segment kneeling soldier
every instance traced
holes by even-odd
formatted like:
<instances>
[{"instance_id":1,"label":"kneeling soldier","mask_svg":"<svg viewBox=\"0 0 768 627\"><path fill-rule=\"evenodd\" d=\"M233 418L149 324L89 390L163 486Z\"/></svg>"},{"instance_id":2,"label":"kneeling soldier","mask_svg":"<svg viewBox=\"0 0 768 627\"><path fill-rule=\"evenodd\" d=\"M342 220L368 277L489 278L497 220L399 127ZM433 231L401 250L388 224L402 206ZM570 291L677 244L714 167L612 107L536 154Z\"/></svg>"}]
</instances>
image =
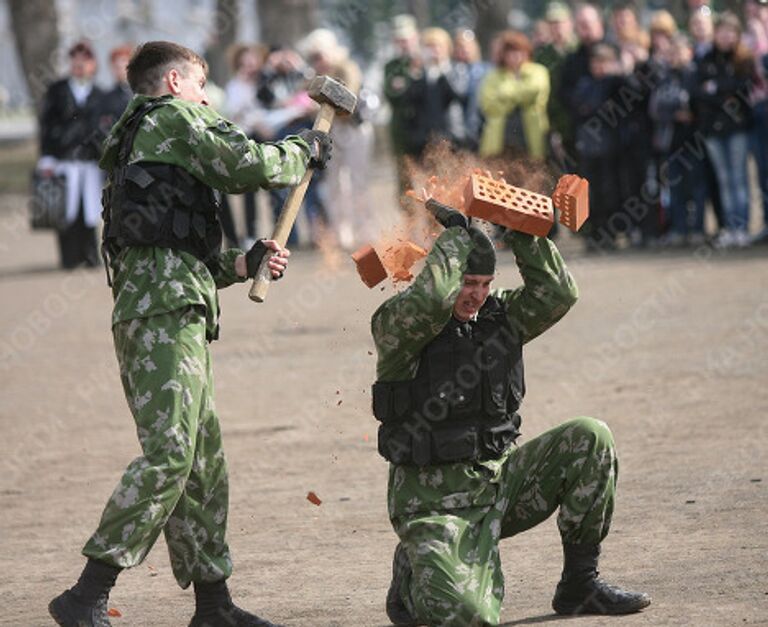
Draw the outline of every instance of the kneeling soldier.
<instances>
[{"instance_id":1,"label":"kneeling soldier","mask_svg":"<svg viewBox=\"0 0 768 627\"><path fill-rule=\"evenodd\" d=\"M247 253L234 248L222 253L215 189L230 193L298 184L308 165L323 167L331 152L328 135L311 130L276 143L257 144L207 106L205 61L189 49L167 42L148 42L136 51L128 67L128 80L136 95L107 138L101 165L110 174L104 197L104 244L114 297L112 330L124 390L136 424L143 455L130 464L104 510L99 527L82 550L88 561L76 585L51 601L49 611L60 626L73 627L108 626L107 597L121 569L139 565L163 531L175 577L183 589L194 583L196 610L191 627L267 626L271 624L233 605L226 582L233 569L225 536L228 506L227 471L214 402L209 342L218 336L218 289L254 276L265 254L274 279L283 276L289 252L272 241L260 240Z\"/></svg>"},{"instance_id":2,"label":"kneeling soldier","mask_svg":"<svg viewBox=\"0 0 768 627\"><path fill-rule=\"evenodd\" d=\"M493 244L480 230L469 226L464 215L430 199L427 205L446 229L437 239L420 274L408 289L384 302L372 317L372 331L378 353L377 380L373 389L374 414L379 421L379 452L391 463L388 496L389 516L400 541L395 551L392 580L385 609L395 625L473 626L498 624L504 589L498 541L534 527L559 509L558 524L564 551L564 568L551 605L558 614L620 614L638 611L650 603L649 596L612 587L598 578L597 566L600 544L608 532L614 502L617 462L612 435L605 423L586 417L572 419L516 448L520 420L517 412L524 396L522 346L555 324L577 300L577 287L552 241L513 231L507 236L524 280L524 287L489 291L497 263Z\"/></svg>"}]
</instances>

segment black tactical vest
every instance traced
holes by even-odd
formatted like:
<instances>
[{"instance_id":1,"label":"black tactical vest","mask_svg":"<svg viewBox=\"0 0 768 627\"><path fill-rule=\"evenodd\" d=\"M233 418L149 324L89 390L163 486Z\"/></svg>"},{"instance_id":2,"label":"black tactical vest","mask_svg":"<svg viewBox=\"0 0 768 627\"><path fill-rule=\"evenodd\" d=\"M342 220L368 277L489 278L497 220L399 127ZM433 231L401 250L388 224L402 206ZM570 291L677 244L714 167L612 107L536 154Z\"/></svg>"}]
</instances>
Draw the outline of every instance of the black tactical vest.
<instances>
[{"instance_id":1,"label":"black tactical vest","mask_svg":"<svg viewBox=\"0 0 768 627\"><path fill-rule=\"evenodd\" d=\"M213 269L221 249L222 231L217 217L218 205L218 194L182 167L160 163L146 162L128 163L133 143L143 117L153 110L167 103L167 99L162 98L145 103L126 122L118 153L117 162L102 196L104 225L102 247L103 253L113 258L124 248L132 246L154 246L185 251L192 254Z\"/></svg>"},{"instance_id":2,"label":"black tactical vest","mask_svg":"<svg viewBox=\"0 0 768 627\"><path fill-rule=\"evenodd\" d=\"M392 463L419 466L497 458L519 435L520 418L517 412L525 392L521 335L512 327L502 304L490 295L474 321L462 322L452 318L437 337L426 346L421 355L417 373L412 381L376 382L373 387L373 412L380 422L378 447L381 455Z\"/></svg>"}]
</instances>

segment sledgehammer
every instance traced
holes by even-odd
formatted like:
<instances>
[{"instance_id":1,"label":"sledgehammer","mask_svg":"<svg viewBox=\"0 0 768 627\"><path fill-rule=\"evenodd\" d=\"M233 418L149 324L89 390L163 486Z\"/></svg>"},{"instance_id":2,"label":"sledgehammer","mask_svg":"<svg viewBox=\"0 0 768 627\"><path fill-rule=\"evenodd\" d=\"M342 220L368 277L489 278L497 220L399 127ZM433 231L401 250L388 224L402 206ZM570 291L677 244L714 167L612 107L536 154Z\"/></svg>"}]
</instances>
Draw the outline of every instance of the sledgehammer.
<instances>
[{"instance_id":1,"label":"sledgehammer","mask_svg":"<svg viewBox=\"0 0 768 627\"><path fill-rule=\"evenodd\" d=\"M349 116L354 110L358 98L340 82L327 76L318 76L311 81L308 87L308 95L320 104L320 109L313 125L313 129L325 132L329 131L336 114ZM284 204L276 224L272 239L284 247L296 219L308 186L314 171L312 168L308 168L299 184L291 190ZM265 255L249 292L249 297L259 303L264 302L272 277L268 264L269 255Z\"/></svg>"}]
</instances>

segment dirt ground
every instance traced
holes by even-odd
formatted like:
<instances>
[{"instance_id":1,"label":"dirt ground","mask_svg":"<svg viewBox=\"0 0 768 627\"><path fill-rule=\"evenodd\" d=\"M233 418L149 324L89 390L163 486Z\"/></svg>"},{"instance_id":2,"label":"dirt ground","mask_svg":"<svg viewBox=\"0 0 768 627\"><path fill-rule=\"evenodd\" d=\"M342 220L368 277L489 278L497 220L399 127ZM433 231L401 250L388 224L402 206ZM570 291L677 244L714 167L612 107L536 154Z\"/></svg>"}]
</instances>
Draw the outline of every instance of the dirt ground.
<instances>
[{"instance_id":1,"label":"dirt ground","mask_svg":"<svg viewBox=\"0 0 768 627\"><path fill-rule=\"evenodd\" d=\"M555 328L529 345L526 352L528 394L523 408L524 436L530 437L572 416L587 415L603 418L614 430L620 455L619 497L612 531L605 544L601 570L607 579L651 593L654 604L642 614L616 619L576 618L574 625L768 625L768 249L738 253L685 252L584 257L574 242L565 242L566 256L582 292L579 303ZM213 347L218 402L231 474L230 542L236 566L230 584L237 601L273 620L294 627L386 626L383 608L395 538L387 519L385 501L387 466L376 452L376 424L369 409L375 358L368 328L370 315L393 288L367 290L357 278L350 262L329 273L317 252L296 253L286 279L274 287L265 305L250 303L243 285L223 291L223 333ZM108 330L111 302L102 271L58 273L52 237L27 231L22 198L5 196L0 219L0 624L18 627L51 625L46 609L49 599L73 582L82 567L81 550L122 470L139 451L132 422L122 394ZM501 543L507 590L503 618L509 626L557 621L548 608L561 565L557 529L552 519L535 530ZM192 593L175 586L162 538L142 565L122 575L109 603L123 614L113 625L167 627L186 626L193 609ZM511 254L501 253L499 285L517 285L519 280ZM311 489L323 500L319 507L305 499Z\"/></svg>"}]
</instances>

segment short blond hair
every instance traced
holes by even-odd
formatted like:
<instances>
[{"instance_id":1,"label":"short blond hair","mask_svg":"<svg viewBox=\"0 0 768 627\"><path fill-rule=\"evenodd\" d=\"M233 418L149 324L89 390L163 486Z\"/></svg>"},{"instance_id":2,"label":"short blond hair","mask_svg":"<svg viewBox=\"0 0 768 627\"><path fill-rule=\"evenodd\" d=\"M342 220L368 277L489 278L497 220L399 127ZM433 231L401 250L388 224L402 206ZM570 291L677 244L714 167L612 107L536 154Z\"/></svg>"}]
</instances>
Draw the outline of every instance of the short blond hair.
<instances>
[{"instance_id":1,"label":"short blond hair","mask_svg":"<svg viewBox=\"0 0 768 627\"><path fill-rule=\"evenodd\" d=\"M423 30L421 34L421 38L422 44L436 44L442 46L446 50L448 55L452 54L453 46L453 42L448 32L441 28L437 27L430 27Z\"/></svg>"}]
</instances>

